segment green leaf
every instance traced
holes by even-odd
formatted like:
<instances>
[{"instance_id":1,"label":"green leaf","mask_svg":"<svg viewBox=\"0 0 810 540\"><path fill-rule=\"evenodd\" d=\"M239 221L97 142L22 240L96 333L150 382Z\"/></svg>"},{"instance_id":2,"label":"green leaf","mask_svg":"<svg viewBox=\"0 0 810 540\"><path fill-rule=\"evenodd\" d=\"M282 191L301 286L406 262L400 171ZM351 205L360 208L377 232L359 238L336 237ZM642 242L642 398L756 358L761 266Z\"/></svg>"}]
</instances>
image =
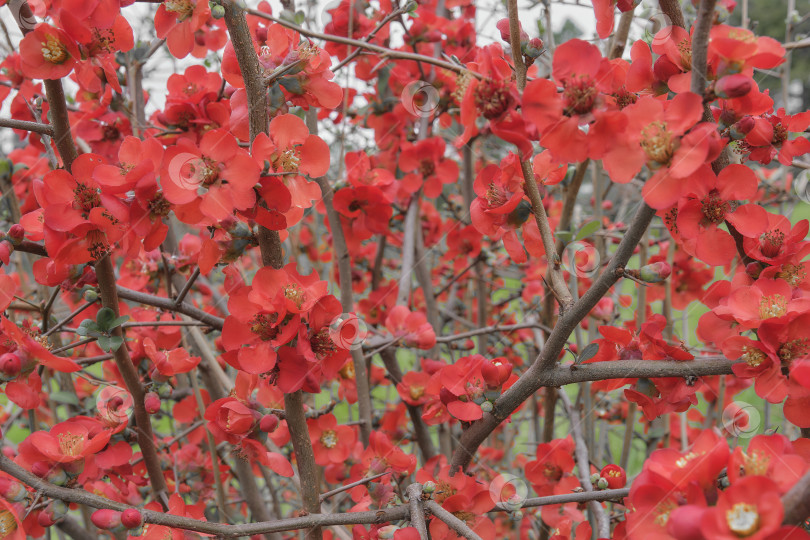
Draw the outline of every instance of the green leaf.
<instances>
[{"instance_id":1,"label":"green leaf","mask_svg":"<svg viewBox=\"0 0 810 540\"><path fill-rule=\"evenodd\" d=\"M111 336L102 335L98 337L97 344L103 351L107 352L111 352Z\"/></svg>"},{"instance_id":2,"label":"green leaf","mask_svg":"<svg viewBox=\"0 0 810 540\"><path fill-rule=\"evenodd\" d=\"M121 346L124 342L124 338L120 336L111 336L110 339L110 345L111 351L117 351Z\"/></svg>"},{"instance_id":3,"label":"green leaf","mask_svg":"<svg viewBox=\"0 0 810 540\"><path fill-rule=\"evenodd\" d=\"M104 307L99 310L97 315L96 322L99 328L103 330L109 330L109 325L116 319L116 315L113 309L108 307Z\"/></svg>"},{"instance_id":4,"label":"green leaf","mask_svg":"<svg viewBox=\"0 0 810 540\"><path fill-rule=\"evenodd\" d=\"M598 221L590 221L582 226L578 232L576 236L576 240L581 240L590 236L600 229L602 227Z\"/></svg>"},{"instance_id":5,"label":"green leaf","mask_svg":"<svg viewBox=\"0 0 810 540\"><path fill-rule=\"evenodd\" d=\"M124 315L113 320L108 327L108 330L111 330L119 326L128 321L130 317L128 315Z\"/></svg>"},{"instance_id":6,"label":"green leaf","mask_svg":"<svg viewBox=\"0 0 810 540\"><path fill-rule=\"evenodd\" d=\"M586 346L577 358L574 364L579 364L592 358L598 353L599 349L599 345L596 343L591 343Z\"/></svg>"},{"instance_id":7,"label":"green leaf","mask_svg":"<svg viewBox=\"0 0 810 540\"><path fill-rule=\"evenodd\" d=\"M563 244L567 244L573 240L574 236L573 232L569 231L556 231L556 236Z\"/></svg>"},{"instance_id":8,"label":"green leaf","mask_svg":"<svg viewBox=\"0 0 810 540\"><path fill-rule=\"evenodd\" d=\"M99 333L100 329L94 320L87 319L82 321L77 328L76 333L81 336L88 336Z\"/></svg>"}]
</instances>

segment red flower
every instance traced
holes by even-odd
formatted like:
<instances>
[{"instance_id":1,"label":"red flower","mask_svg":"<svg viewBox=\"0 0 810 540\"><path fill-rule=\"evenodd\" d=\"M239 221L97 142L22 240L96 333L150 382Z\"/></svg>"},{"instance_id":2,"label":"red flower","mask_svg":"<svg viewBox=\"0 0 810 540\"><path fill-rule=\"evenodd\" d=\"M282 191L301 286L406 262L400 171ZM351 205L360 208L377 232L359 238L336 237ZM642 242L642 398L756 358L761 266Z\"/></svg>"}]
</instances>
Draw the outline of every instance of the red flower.
<instances>
[{"instance_id":1,"label":"red flower","mask_svg":"<svg viewBox=\"0 0 810 540\"><path fill-rule=\"evenodd\" d=\"M420 371L411 371L406 373L396 387L399 395L403 401L413 406L420 406L429 401L430 396L426 395L426 388L430 379L430 375Z\"/></svg>"},{"instance_id":2,"label":"red flower","mask_svg":"<svg viewBox=\"0 0 810 540\"><path fill-rule=\"evenodd\" d=\"M605 478L607 480L609 489L619 489L624 487L627 483L626 471L620 466L613 464L609 464L602 469L599 474L601 478Z\"/></svg>"},{"instance_id":3,"label":"red flower","mask_svg":"<svg viewBox=\"0 0 810 540\"><path fill-rule=\"evenodd\" d=\"M226 440L232 444L237 444L254 432L261 417L261 413L255 409L250 407L242 400L236 397L227 397L216 400L207 407L204 417L208 422L208 429L218 438Z\"/></svg>"},{"instance_id":4,"label":"red flower","mask_svg":"<svg viewBox=\"0 0 810 540\"><path fill-rule=\"evenodd\" d=\"M609 94L616 90L613 77L609 75L612 69L610 62L602 56L598 48L594 45L580 39L571 39L560 45L555 51L552 68L554 80L536 79L527 84L523 97L522 109L527 118L541 131L541 142L558 162L580 162L589 157L600 158L607 146L608 137L614 138L626 121L620 111L604 109L604 94ZM587 133L580 129L580 125L590 125ZM562 93L557 92L558 85L563 87Z\"/></svg>"},{"instance_id":5,"label":"red flower","mask_svg":"<svg viewBox=\"0 0 810 540\"><path fill-rule=\"evenodd\" d=\"M405 305L397 305L389 311L388 315L385 322L386 329L393 335L395 339L401 340L405 345L422 349L429 349L436 345L436 338L434 329L427 320L426 314L419 312L411 312Z\"/></svg>"},{"instance_id":6,"label":"red flower","mask_svg":"<svg viewBox=\"0 0 810 540\"><path fill-rule=\"evenodd\" d=\"M0 345L7 352L19 357L24 374L30 372L33 366L27 365L34 361L54 370L68 373L78 371L82 368L71 359L54 356L32 333L27 333L8 319L0 316L0 330L2 330Z\"/></svg>"},{"instance_id":7,"label":"red flower","mask_svg":"<svg viewBox=\"0 0 810 540\"><path fill-rule=\"evenodd\" d=\"M743 538L754 540L763 540L780 528L784 513L779 491L775 483L765 476L753 476L743 478L721 493L717 505L707 510L700 522L706 540L736 540Z\"/></svg>"},{"instance_id":8,"label":"red flower","mask_svg":"<svg viewBox=\"0 0 810 540\"><path fill-rule=\"evenodd\" d=\"M170 0L160 4L155 14L155 26L157 37L166 40L170 53L177 58L184 58L195 48L195 33L203 27L210 17L209 3L204 0Z\"/></svg>"},{"instance_id":9,"label":"red flower","mask_svg":"<svg viewBox=\"0 0 810 540\"><path fill-rule=\"evenodd\" d=\"M63 30L44 23L38 23L33 31L25 35L20 43L21 68L26 77L40 79L59 79L67 76L72 70L76 62L80 57L77 45Z\"/></svg>"},{"instance_id":10,"label":"red flower","mask_svg":"<svg viewBox=\"0 0 810 540\"><path fill-rule=\"evenodd\" d=\"M412 176L424 183L423 191L426 197L433 198L438 197L442 190L443 184L452 184L457 181L459 172L458 165L455 161L444 157L445 151L445 144L444 139L437 137L431 137L405 146L400 153L399 162L399 167L402 171L410 173L416 171ZM420 181L415 183L405 178L401 180L404 184L413 184L419 187Z\"/></svg>"},{"instance_id":11,"label":"red flower","mask_svg":"<svg viewBox=\"0 0 810 540\"><path fill-rule=\"evenodd\" d=\"M338 425L334 414L327 414L307 421L309 434L313 447L316 463L322 466L333 464L339 464L345 462L354 449L357 438L356 431L350 426Z\"/></svg>"},{"instance_id":12,"label":"red flower","mask_svg":"<svg viewBox=\"0 0 810 540\"><path fill-rule=\"evenodd\" d=\"M213 222L225 220L233 214L234 210L244 210L252 207L256 200L254 188L259 178L259 167L246 151L240 149L235 138L225 130L213 130L204 135L198 147L186 139L182 139L174 146L167 149L164 158L164 169L160 179L166 199L180 207L175 210L181 220L195 225L203 221Z\"/></svg>"},{"instance_id":13,"label":"red flower","mask_svg":"<svg viewBox=\"0 0 810 540\"><path fill-rule=\"evenodd\" d=\"M526 479L532 483L535 490L539 495L551 494L554 486L565 476L571 475L575 465L574 456L574 445L573 440L570 436L563 439L556 439L552 442L539 444L536 450L536 459L526 463L525 473Z\"/></svg>"},{"instance_id":14,"label":"red flower","mask_svg":"<svg viewBox=\"0 0 810 540\"><path fill-rule=\"evenodd\" d=\"M718 228L726 221L745 237L755 238L765 230L768 224L768 213L758 204L743 204L739 202L754 198L757 190L757 180L753 170L743 165L731 164L726 167L716 176L708 165L703 165L689 177L687 191L692 192L679 204L677 216L677 227L683 242L684 249L710 265L725 265L736 256L736 243L730 234Z\"/></svg>"},{"instance_id":15,"label":"red flower","mask_svg":"<svg viewBox=\"0 0 810 540\"><path fill-rule=\"evenodd\" d=\"M48 431L37 431L29 435L21 445L21 452L24 446L26 451L30 452L34 455L41 455L48 461L60 463L69 463L82 460L88 456L98 452L107 445L111 435L111 431L102 429L100 423L94 420L82 421L80 417L56 424Z\"/></svg>"},{"instance_id":16,"label":"red flower","mask_svg":"<svg viewBox=\"0 0 810 540\"><path fill-rule=\"evenodd\" d=\"M806 219L800 221L793 226L785 216L768 213L768 226L763 233L756 238L745 237L743 245L745 252L748 256L770 265L787 264L799 264L802 258L810 252L810 241L805 240L810 224Z\"/></svg>"},{"instance_id":17,"label":"red flower","mask_svg":"<svg viewBox=\"0 0 810 540\"><path fill-rule=\"evenodd\" d=\"M649 96L643 96L623 110L629 121L621 139L612 144L603 159L606 170L614 182L627 183L641 170L644 163L656 173L645 183L643 193L646 202L655 208L666 208L675 203L683 193L685 179L716 154L714 141L717 137L712 135L716 128L713 124L707 123L696 125L701 120L703 112L702 98L696 94L685 92L668 101L662 101Z\"/></svg>"},{"instance_id":18,"label":"red flower","mask_svg":"<svg viewBox=\"0 0 810 540\"><path fill-rule=\"evenodd\" d=\"M799 136L791 139L788 133L803 133L810 124L810 112L805 112L794 115L787 115L783 109L779 109L776 114L770 114L763 117L753 118L753 126L749 126L741 145L741 150L749 152L748 159L764 164L769 164L776 156L781 164L790 166L794 157L810 152L810 140L806 137Z\"/></svg>"},{"instance_id":19,"label":"red flower","mask_svg":"<svg viewBox=\"0 0 810 540\"><path fill-rule=\"evenodd\" d=\"M148 337L143 340L143 346L147 355L155 365L155 367L160 374L168 377L182 373L186 373L194 369L200 363L201 357L191 357L186 349L182 348L178 348L164 352L158 351L154 341Z\"/></svg>"}]
</instances>

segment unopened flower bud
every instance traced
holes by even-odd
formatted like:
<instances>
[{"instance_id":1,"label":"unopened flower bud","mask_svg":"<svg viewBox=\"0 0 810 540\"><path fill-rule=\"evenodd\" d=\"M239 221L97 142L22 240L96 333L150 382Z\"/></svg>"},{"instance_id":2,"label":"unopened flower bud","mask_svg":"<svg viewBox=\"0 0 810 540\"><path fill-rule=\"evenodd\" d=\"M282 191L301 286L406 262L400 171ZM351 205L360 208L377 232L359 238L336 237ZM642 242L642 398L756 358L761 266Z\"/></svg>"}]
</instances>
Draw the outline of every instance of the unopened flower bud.
<instances>
[{"instance_id":1,"label":"unopened flower bud","mask_svg":"<svg viewBox=\"0 0 810 540\"><path fill-rule=\"evenodd\" d=\"M123 526L127 529L134 529L140 527L143 523L143 517L141 513L138 509L134 508L129 508L121 513L120 521Z\"/></svg>"},{"instance_id":2,"label":"unopened flower bud","mask_svg":"<svg viewBox=\"0 0 810 540\"><path fill-rule=\"evenodd\" d=\"M539 57L542 53L544 49L544 45L543 41L539 38L534 38L522 43L521 50L524 56L529 57L533 59Z\"/></svg>"},{"instance_id":3,"label":"unopened flower bud","mask_svg":"<svg viewBox=\"0 0 810 540\"><path fill-rule=\"evenodd\" d=\"M494 407L491 401L485 401L480 405L482 412L487 413L491 413L494 408Z\"/></svg>"},{"instance_id":4,"label":"unopened flower bud","mask_svg":"<svg viewBox=\"0 0 810 540\"><path fill-rule=\"evenodd\" d=\"M658 283L667 279L671 273L671 267L665 261L661 261L643 266L639 271L639 279L648 283Z\"/></svg>"},{"instance_id":5,"label":"unopened flower bud","mask_svg":"<svg viewBox=\"0 0 810 540\"><path fill-rule=\"evenodd\" d=\"M736 140L740 140L745 138L747 134L751 132L755 125L754 119L750 116L745 116L731 126L729 132L732 139Z\"/></svg>"},{"instance_id":6,"label":"unopened flower bud","mask_svg":"<svg viewBox=\"0 0 810 540\"><path fill-rule=\"evenodd\" d=\"M600 489L607 489L608 485L608 481L606 478L600 477L597 482L596 486Z\"/></svg>"},{"instance_id":7,"label":"unopened flower bud","mask_svg":"<svg viewBox=\"0 0 810 540\"><path fill-rule=\"evenodd\" d=\"M13 479L6 477L0 477L0 496L11 502L19 502L25 499L27 492L23 484Z\"/></svg>"},{"instance_id":8,"label":"unopened flower bud","mask_svg":"<svg viewBox=\"0 0 810 540\"><path fill-rule=\"evenodd\" d=\"M436 483L432 481L428 481L423 484L423 493L428 494L430 494L434 492L436 488Z\"/></svg>"},{"instance_id":9,"label":"unopened flower bud","mask_svg":"<svg viewBox=\"0 0 810 540\"><path fill-rule=\"evenodd\" d=\"M13 245L18 245L24 238L25 230L22 226L18 224L13 224L9 230L7 236L11 241Z\"/></svg>"},{"instance_id":10,"label":"unopened flower bud","mask_svg":"<svg viewBox=\"0 0 810 540\"><path fill-rule=\"evenodd\" d=\"M216 4L211 7L211 13L212 17L216 19L220 19L224 18L225 14L225 9L222 5Z\"/></svg>"},{"instance_id":11,"label":"unopened flower bud","mask_svg":"<svg viewBox=\"0 0 810 540\"><path fill-rule=\"evenodd\" d=\"M511 516L512 520L517 521L523 520L524 514L522 510L518 510L514 512L512 512Z\"/></svg>"},{"instance_id":12,"label":"unopened flower bud","mask_svg":"<svg viewBox=\"0 0 810 540\"><path fill-rule=\"evenodd\" d=\"M0 380L7 381L12 380L18 376L21 370L22 364L18 355L11 353L7 353L0 355Z\"/></svg>"},{"instance_id":13,"label":"unopened flower bud","mask_svg":"<svg viewBox=\"0 0 810 540\"><path fill-rule=\"evenodd\" d=\"M91 520L96 527L105 530L110 530L121 526L121 512L109 509L98 509L91 516Z\"/></svg>"},{"instance_id":14,"label":"unopened flower bud","mask_svg":"<svg viewBox=\"0 0 810 540\"><path fill-rule=\"evenodd\" d=\"M98 298L98 292L94 289L89 289L84 292L84 297L85 301L90 302L94 302L99 299Z\"/></svg>"},{"instance_id":15,"label":"unopened flower bud","mask_svg":"<svg viewBox=\"0 0 810 540\"><path fill-rule=\"evenodd\" d=\"M747 275L754 279L758 279L763 268L761 263L757 262L752 262L745 266Z\"/></svg>"},{"instance_id":16,"label":"unopened flower bud","mask_svg":"<svg viewBox=\"0 0 810 540\"><path fill-rule=\"evenodd\" d=\"M40 526L44 528L47 528L51 526L56 522L57 518L53 514L50 508L46 508L41 510L37 516L37 521Z\"/></svg>"},{"instance_id":17,"label":"unopened flower bud","mask_svg":"<svg viewBox=\"0 0 810 540\"><path fill-rule=\"evenodd\" d=\"M591 484L596 484L598 481L600 477L600 474L598 473L593 473L592 475L591 473L590 480Z\"/></svg>"},{"instance_id":18,"label":"unopened flower bud","mask_svg":"<svg viewBox=\"0 0 810 540\"><path fill-rule=\"evenodd\" d=\"M154 414L160 411L161 403L160 398L157 393L153 392L148 392L144 397L144 406L148 414Z\"/></svg>"},{"instance_id":19,"label":"unopened flower bud","mask_svg":"<svg viewBox=\"0 0 810 540\"><path fill-rule=\"evenodd\" d=\"M377 535L379 539L384 540L388 540L393 539L395 534L399 529L397 526L392 525L388 525L381 528L377 531Z\"/></svg>"},{"instance_id":20,"label":"unopened flower bud","mask_svg":"<svg viewBox=\"0 0 810 540\"><path fill-rule=\"evenodd\" d=\"M721 98L725 99L742 97L748 94L752 90L753 82L750 77L740 74L733 74L722 77L715 82L714 90L716 95Z\"/></svg>"},{"instance_id":21,"label":"unopened flower bud","mask_svg":"<svg viewBox=\"0 0 810 540\"><path fill-rule=\"evenodd\" d=\"M277 416L272 414L267 414L261 418L259 427L262 432L268 433L272 433L277 427L279 423L279 420Z\"/></svg>"}]
</instances>

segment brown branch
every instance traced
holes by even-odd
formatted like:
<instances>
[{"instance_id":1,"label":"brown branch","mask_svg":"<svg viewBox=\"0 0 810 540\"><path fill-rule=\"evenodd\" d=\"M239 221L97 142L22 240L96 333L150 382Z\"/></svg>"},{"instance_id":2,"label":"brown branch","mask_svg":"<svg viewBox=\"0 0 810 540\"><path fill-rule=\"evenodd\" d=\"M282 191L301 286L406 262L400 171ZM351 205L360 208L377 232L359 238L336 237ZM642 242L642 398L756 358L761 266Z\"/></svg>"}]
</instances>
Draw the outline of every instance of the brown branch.
<instances>
[{"instance_id":1,"label":"brown branch","mask_svg":"<svg viewBox=\"0 0 810 540\"><path fill-rule=\"evenodd\" d=\"M630 489L628 488L605 490L584 492L529 498L522 502L521 508L541 507L544 506L569 503L575 502L580 503L592 501L614 501L619 500L629 495ZM492 511L500 511L511 512L514 508L510 505L503 503L498 503Z\"/></svg>"},{"instance_id":2,"label":"brown branch","mask_svg":"<svg viewBox=\"0 0 810 540\"><path fill-rule=\"evenodd\" d=\"M707 82L708 45L710 32L713 24L716 0L701 0L695 24L692 38L691 85L690 90L695 93L702 96L706 88Z\"/></svg>"},{"instance_id":3,"label":"brown branch","mask_svg":"<svg viewBox=\"0 0 810 540\"><path fill-rule=\"evenodd\" d=\"M382 477L392 473L394 471L385 471L387 472L380 473L339 487L322 494L319 496L319 500L322 502L335 495L361 485L363 485Z\"/></svg>"},{"instance_id":4,"label":"brown branch","mask_svg":"<svg viewBox=\"0 0 810 540\"><path fill-rule=\"evenodd\" d=\"M412 422L414 426L414 434L417 444L422 452L423 460L426 462L434 456L436 452L427 426L422 419L422 411L420 406L416 406L405 403L407 409ZM395 351L391 349L387 349L379 352L384 364L394 384L401 382L403 376L397 363Z\"/></svg>"},{"instance_id":5,"label":"brown branch","mask_svg":"<svg viewBox=\"0 0 810 540\"><path fill-rule=\"evenodd\" d=\"M47 135L52 137L54 133L53 127L51 125L35 122L4 118L0 118L0 127L10 128L20 130Z\"/></svg>"},{"instance_id":6,"label":"brown branch","mask_svg":"<svg viewBox=\"0 0 810 540\"><path fill-rule=\"evenodd\" d=\"M661 10L668 18L672 25L678 26L682 28L686 28L685 22L679 0L659 0L659 5Z\"/></svg>"},{"instance_id":7,"label":"brown branch","mask_svg":"<svg viewBox=\"0 0 810 540\"><path fill-rule=\"evenodd\" d=\"M800 525L810 517L810 470L799 479L799 481L782 497L782 501L785 511L783 524L788 525Z\"/></svg>"},{"instance_id":8,"label":"brown branch","mask_svg":"<svg viewBox=\"0 0 810 540\"><path fill-rule=\"evenodd\" d=\"M233 525L199 520L182 516L142 509L139 509L145 522L170 527L225 537L249 536L264 533L290 531L323 526L361 524L379 524L409 518L408 506L401 505L384 510L330 514L313 514L301 517L254 523ZM45 496L71 503L83 504L94 508L121 511L135 507L93 494L81 489L60 487L50 483L34 475L13 462L4 455L0 455L0 470L7 473Z\"/></svg>"},{"instance_id":9,"label":"brown branch","mask_svg":"<svg viewBox=\"0 0 810 540\"><path fill-rule=\"evenodd\" d=\"M119 298L130 301L159 308L168 312L175 312L179 313L206 324L217 330L222 330L224 319L211 314L201 309L195 307L185 302L177 304L175 300L133 290L118 285L117 291Z\"/></svg>"},{"instance_id":10,"label":"brown branch","mask_svg":"<svg viewBox=\"0 0 810 540\"><path fill-rule=\"evenodd\" d=\"M426 507L434 516L442 521L458 534L468 540L483 540L473 531L472 531L466 523L440 506L439 504L432 500L426 502Z\"/></svg>"},{"instance_id":11,"label":"brown branch","mask_svg":"<svg viewBox=\"0 0 810 540\"><path fill-rule=\"evenodd\" d=\"M493 430L538 389L543 386L543 375L551 372L563 347L576 327L616 282L618 278L616 271L623 269L655 214L655 210L643 203L626 234L619 245L617 251L601 275L571 309L562 314L554 329L550 334L540 355L518 381L496 400L493 412L485 414L483 418L475 422L464 431L451 461L451 470L465 469L479 446Z\"/></svg>"},{"instance_id":12,"label":"brown branch","mask_svg":"<svg viewBox=\"0 0 810 540\"><path fill-rule=\"evenodd\" d=\"M429 538L422 499L422 495L423 489L421 484L417 483L412 483L406 490L409 499L410 521L412 526L416 528L419 534L420 540L428 540Z\"/></svg>"},{"instance_id":13,"label":"brown branch","mask_svg":"<svg viewBox=\"0 0 810 540\"><path fill-rule=\"evenodd\" d=\"M290 434L297 463L301 484L302 498L305 510L314 515L318 515L321 511L319 490L320 482L320 474L315 463L314 455L303 408L303 395L301 389L291 394L284 394L284 400L287 424ZM307 537L322 539L322 532L320 527L314 527Z\"/></svg>"},{"instance_id":14,"label":"brown branch","mask_svg":"<svg viewBox=\"0 0 810 540\"><path fill-rule=\"evenodd\" d=\"M155 446L152 431L150 415L146 411L144 403L144 391L137 371L131 359L125 341L113 353L115 362L127 389L132 397L136 424L138 441L149 476L150 481L155 499L166 507L163 499L167 488ZM119 301L115 284L116 278L110 255L104 255L95 265L102 305L113 310L119 316ZM122 329L118 326L112 333L117 337L124 338Z\"/></svg>"},{"instance_id":15,"label":"brown branch","mask_svg":"<svg viewBox=\"0 0 810 540\"><path fill-rule=\"evenodd\" d=\"M383 56L389 59L400 59L426 63L458 73L469 74L477 78L481 78L480 74L467 70L464 66L442 60L429 56L413 53L409 53L376 45L363 41L311 31L282 19L279 19L268 14L254 9L246 9L247 14L271 21L293 30L306 37L343 44L364 49Z\"/></svg>"},{"instance_id":16,"label":"brown branch","mask_svg":"<svg viewBox=\"0 0 810 540\"><path fill-rule=\"evenodd\" d=\"M591 473L588 449L582 430L582 419L579 413L572 404L570 399L565 391L560 391L559 396L571 424L571 430L575 445L575 454L581 487L588 493L594 491L590 478ZM601 538L608 538L610 534L610 525L606 514L600 502L591 499L588 503L588 508L597 525L597 535Z\"/></svg>"},{"instance_id":17,"label":"brown branch","mask_svg":"<svg viewBox=\"0 0 810 540\"><path fill-rule=\"evenodd\" d=\"M567 231L571 226L574 211L578 195L591 159L587 159L577 166L573 177L565 192L563 207L559 223L557 229L563 231ZM556 252L558 256L562 256L565 245L559 238L556 244Z\"/></svg>"},{"instance_id":18,"label":"brown branch","mask_svg":"<svg viewBox=\"0 0 810 540\"><path fill-rule=\"evenodd\" d=\"M340 283L340 295L343 312L349 313L354 311L354 304L352 288L351 260L340 217L333 204L334 192L326 177L321 177L316 179L321 190L323 203L326 209L327 217L332 233L332 241L334 253L338 269L338 276ZM355 381L357 386L359 418L361 422L360 427L361 437L365 445L368 445L372 427L371 422L371 402L369 380L366 363L361 348L352 346L351 355L355 373ZM308 119L314 128L316 125L316 118L308 113Z\"/></svg>"}]
</instances>

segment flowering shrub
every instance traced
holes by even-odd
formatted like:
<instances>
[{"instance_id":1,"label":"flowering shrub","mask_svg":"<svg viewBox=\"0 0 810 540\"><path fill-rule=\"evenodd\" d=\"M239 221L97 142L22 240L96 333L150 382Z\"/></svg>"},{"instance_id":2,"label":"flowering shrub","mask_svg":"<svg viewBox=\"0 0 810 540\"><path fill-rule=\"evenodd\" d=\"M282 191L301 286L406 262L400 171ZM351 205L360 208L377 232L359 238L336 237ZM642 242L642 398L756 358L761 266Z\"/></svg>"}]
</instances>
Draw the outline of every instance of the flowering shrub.
<instances>
[{"instance_id":1,"label":"flowering shrub","mask_svg":"<svg viewBox=\"0 0 810 540\"><path fill-rule=\"evenodd\" d=\"M810 540L810 194L807 190L810 114L761 86L759 74L783 69L790 83L788 55L807 46L807 39L786 43L731 24L739 9L734 0L593 0L594 40L553 36L550 3L497 5L495 20L471 0L312 4L187 0L13 0L2 7L13 19L0 71L1 128L15 146L0 162L0 539L242 537L336 539ZM652 15L659 27L639 37L633 19Z\"/></svg>"}]
</instances>

